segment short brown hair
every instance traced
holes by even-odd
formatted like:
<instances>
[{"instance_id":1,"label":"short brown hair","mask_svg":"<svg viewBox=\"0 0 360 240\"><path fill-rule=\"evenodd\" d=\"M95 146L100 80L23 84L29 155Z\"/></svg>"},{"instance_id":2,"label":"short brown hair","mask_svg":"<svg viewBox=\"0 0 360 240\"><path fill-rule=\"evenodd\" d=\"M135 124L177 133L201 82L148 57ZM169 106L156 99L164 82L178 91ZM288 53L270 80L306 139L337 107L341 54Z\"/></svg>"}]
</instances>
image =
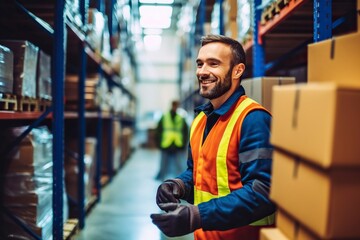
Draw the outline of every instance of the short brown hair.
<instances>
[{"instance_id":1,"label":"short brown hair","mask_svg":"<svg viewBox=\"0 0 360 240\"><path fill-rule=\"evenodd\" d=\"M210 43L216 42L220 42L229 45L232 52L232 54L231 65L234 66L242 62L245 66L246 64L246 57L245 52L241 44L237 41L229 37L221 35L214 35L210 34L210 35L203 36L201 39L201 46L203 46Z\"/></svg>"}]
</instances>

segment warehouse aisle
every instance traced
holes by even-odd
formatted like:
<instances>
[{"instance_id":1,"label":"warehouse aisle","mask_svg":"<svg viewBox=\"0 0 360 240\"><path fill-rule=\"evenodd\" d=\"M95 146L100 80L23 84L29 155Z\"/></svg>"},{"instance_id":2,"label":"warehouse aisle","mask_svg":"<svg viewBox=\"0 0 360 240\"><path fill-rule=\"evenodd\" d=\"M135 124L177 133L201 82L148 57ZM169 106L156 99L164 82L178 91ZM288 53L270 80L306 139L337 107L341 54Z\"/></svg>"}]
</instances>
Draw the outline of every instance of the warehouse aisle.
<instances>
[{"instance_id":1,"label":"warehouse aisle","mask_svg":"<svg viewBox=\"0 0 360 240\"><path fill-rule=\"evenodd\" d=\"M152 224L150 214L160 211L155 202L156 189L161 182L154 180L154 177L158 171L160 152L156 150L137 148L132 154L130 158L125 165L116 175L110 184L107 185L102 191L102 197L101 202L94 207L86 218L85 227L75 238L77 240L163 240L167 239L182 240L189 240L194 238L192 234L183 237L173 238L168 238L160 232L156 226Z\"/></svg>"}]
</instances>

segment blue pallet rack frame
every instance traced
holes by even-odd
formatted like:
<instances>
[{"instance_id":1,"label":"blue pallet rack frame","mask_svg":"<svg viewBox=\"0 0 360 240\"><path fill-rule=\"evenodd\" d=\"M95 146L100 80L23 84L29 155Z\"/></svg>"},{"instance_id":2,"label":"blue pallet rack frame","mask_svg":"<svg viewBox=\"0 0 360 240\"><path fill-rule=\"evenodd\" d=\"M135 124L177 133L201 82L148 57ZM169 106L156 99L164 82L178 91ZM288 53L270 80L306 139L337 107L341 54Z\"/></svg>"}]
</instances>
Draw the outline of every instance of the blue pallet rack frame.
<instances>
[{"instance_id":1,"label":"blue pallet rack frame","mask_svg":"<svg viewBox=\"0 0 360 240\"><path fill-rule=\"evenodd\" d=\"M65 43L64 38L65 34L64 13L64 1L56 1L55 6L55 14L54 29L39 19L19 3L16 0L15 3L21 11L22 11L33 20L34 24L41 30L47 33L53 39L53 56L51 60L52 70L52 79L53 83L52 88L53 102L51 107L49 108L37 119L19 136L11 147L20 142L30 131L41 123L51 111L53 115L52 119L53 131L52 129L53 137L53 239L63 239L63 159L64 147L63 143L64 131L64 106L63 102L65 65ZM35 239L41 239L41 238L9 212L10 217L31 236Z\"/></svg>"},{"instance_id":2,"label":"blue pallet rack frame","mask_svg":"<svg viewBox=\"0 0 360 240\"><path fill-rule=\"evenodd\" d=\"M251 0L254 7L252 12L254 21L253 24L253 30L254 44L252 49L253 53L253 77L260 77L265 76L266 71L276 65L282 62L294 53L308 44L312 42L311 41L306 41L302 44L297 47L287 54L274 61L275 62L265 63L265 56L264 45L259 43L259 27L261 16L261 10L259 7L261 4L261 0ZM331 38L332 34L332 1L330 0L313 0L313 17L314 21L313 32L313 42L316 42Z\"/></svg>"},{"instance_id":3,"label":"blue pallet rack frame","mask_svg":"<svg viewBox=\"0 0 360 240\"><path fill-rule=\"evenodd\" d=\"M84 178L83 178L85 171L85 165L84 161L85 147L86 123L85 118L85 84L86 72L87 58L85 50L82 42L79 43L80 67L79 71L78 92L78 100L79 98L78 108L78 160L78 197L77 201L79 212L78 210L79 217L78 215L79 227L81 229L83 229L85 225L85 208L84 204L85 194ZM82 22L85 23L87 22L86 13L88 3L84 0L79 0L79 8Z\"/></svg>"},{"instance_id":4,"label":"blue pallet rack frame","mask_svg":"<svg viewBox=\"0 0 360 240\"><path fill-rule=\"evenodd\" d=\"M65 62L64 55L65 57L65 33L66 31L64 17L64 1L58 0L55 3L54 39L54 45L52 62L53 76L52 92L53 96L53 215L53 239L63 239L63 190L64 188L63 183L64 169L63 171L64 153L64 104L63 100L64 92Z\"/></svg>"},{"instance_id":5,"label":"blue pallet rack frame","mask_svg":"<svg viewBox=\"0 0 360 240\"><path fill-rule=\"evenodd\" d=\"M67 31L66 25L70 26L65 17L65 2L58 0L54 2L54 24L53 28L48 24L29 11L20 3L14 0L17 7L29 17L39 29L49 35L53 42L51 63L52 71L52 105L33 122L7 149L10 149L19 143L31 130L39 125L52 112L53 153L53 239L63 239L64 221L63 217L64 169L64 122L65 118L64 113L64 90L66 45ZM85 226L84 185L84 180L83 178L85 165L84 161L86 125L85 116L85 95L84 91L85 87L87 56L85 49L86 42L84 36L78 36L80 40L79 55L80 55L79 84L78 92L79 96L78 113L78 163L79 173L78 186L79 226L81 230ZM98 141L97 148L97 166L96 185L98 197L96 201L100 201L101 183L101 156L102 148L100 143L102 138L103 118L101 111L98 112L97 137ZM8 214L15 222L35 239L42 239L30 230L31 229L9 212ZM83 23L87 23L86 12L88 8L88 0L79 0L79 8ZM109 159L107 168L111 171L110 180L112 176L112 146L110 143L107 148ZM104 12L104 0L99 0L97 6L100 11ZM110 124L108 130L108 137L109 143L112 139L112 125ZM121 88L134 99L136 98L125 88L120 84L115 84ZM104 74L100 62L99 65L99 71L100 75ZM126 119L127 126L132 120ZM115 1L112 1L112 12ZM114 119L113 114L109 119ZM113 78L109 74L108 78ZM122 121L122 118L116 118Z\"/></svg>"}]
</instances>

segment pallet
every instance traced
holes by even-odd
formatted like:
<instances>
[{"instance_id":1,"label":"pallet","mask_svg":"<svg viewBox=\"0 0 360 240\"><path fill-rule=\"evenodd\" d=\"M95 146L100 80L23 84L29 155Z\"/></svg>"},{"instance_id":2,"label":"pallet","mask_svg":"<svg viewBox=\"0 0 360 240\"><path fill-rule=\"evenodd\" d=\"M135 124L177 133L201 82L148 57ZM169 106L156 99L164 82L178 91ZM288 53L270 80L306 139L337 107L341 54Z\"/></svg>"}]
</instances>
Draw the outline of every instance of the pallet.
<instances>
[{"instance_id":1,"label":"pallet","mask_svg":"<svg viewBox=\"0 0 360 240\"><path fill-rule=\"evenodd\" d=\"M38 99L25 96L18 96L17 101L18 107L18 111L23 112L35 112L39 111L39 101Z\"/></svg>"},{"instance_id":2,"label":"pallet","mask_svg":"<svg viewBox=\"0 0 360 240\"><path fill-rule=\"evenodd\" d=\"M51 107L52 103L52 101L47 99L39 99L39 111L44 111Z\"/></svg>"},{"instance_id":3,"label":"pallet","mask_svg":"<svg viewBox=\"0 0 360 240\"><path fill-rule=\"evenodd\" d=\"M0 110L11 111L17 111L18 108L16 95L5 93L0 93Z\"/></svg>"},{"instance_id":4,"label":"pallet","mask_svg":"<svg viewBox=\"0 0 360 240\"><path fill-rule=\"evenodd\" d=\"M261 24L264 25L270 20L274 18L275 16L279 14L282 9L288 5L291 0L278 0L274 2L273 2L262 11L261 16Z\"/></svg>"},{"instance_id":5,"label":"pallet","mask_svg":"<svg viewBox=\"0 0 360 240\"><path fill-rule=\"evenodd\" d=\"M291 0L277 0L275 3L279 10L280 10L287 6Z\"/></svg>"},{"instance_id":6,"label":"pallet","mask_svg":"<svg viewBox=\"0 0 360 240\"><path fill-rule=\"evenodd\" d=\"M75 235L79 232L78 223L78 219L68 219L66 223L64 224L63 231L63 240L70 240L74 239Z\"/></svg>"}]
</instances>

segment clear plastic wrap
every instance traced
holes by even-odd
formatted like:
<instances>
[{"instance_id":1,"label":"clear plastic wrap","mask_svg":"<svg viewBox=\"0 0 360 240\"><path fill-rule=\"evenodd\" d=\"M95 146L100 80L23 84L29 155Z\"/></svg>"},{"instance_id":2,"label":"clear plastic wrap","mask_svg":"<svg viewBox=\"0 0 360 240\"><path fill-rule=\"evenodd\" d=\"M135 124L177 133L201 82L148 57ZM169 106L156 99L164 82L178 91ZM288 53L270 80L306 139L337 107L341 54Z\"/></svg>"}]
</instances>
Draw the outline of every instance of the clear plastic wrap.
<instances>
[{"instance_id":1,"label":"clear plastic wrap","mask_svg":"<svg viewBox=\"0 0 360 240\"><path fill-rule=\"evenodd\" d=\"M8 93L12 94L13 92L13 63L14 59L13 52L8 48L4 46L0 45L0 93Z\"/></svg>"},{"instance_id":2,"label":"clear plastic wrap","mask_svg":"<svg viewBox=\"0 0 360 240\"><path fill-rule=\"evenodd\" d=\"M37 98L48 100L52 100L51 83L52 82L51 75L51 57L44 52L40 50L39 53L37 75L36 94Z\"/></svg>"},{"instance_id":3,"label":"clear plastic wrap","mask_svg":"<svg viewBox=\"0 0 360 240\"><path fill-rule=\"evenodd\" d=\"M46 127L34 128L17 146L1 160L2 169L1 178L2 201L1 205L13 216L17 218L43 239L52 239L52 223L53 215L52 206L53 172L52 149L52 135ZM11 220L8 215L1 214L6 227L3 231L7 239L32 239L20 226ZM0 144L2 149L14 141L27 127L5 128L0 137L5 140Z\"/></svg>"},{"instance_id":4,"label":"clear plastic wrap","mask_svg":"<svg viewBox=\"0 0 360 240\"><path fill-rule=\"evenodd\" d=\"M13 93L20 97L27 97L36 98L36 73L38 58L38 54L39 48L30 42L21 40L1 40L0 43L1 44L9 48L13 52L14 56L14 78Z\"/></svg>"}]
</instances>

